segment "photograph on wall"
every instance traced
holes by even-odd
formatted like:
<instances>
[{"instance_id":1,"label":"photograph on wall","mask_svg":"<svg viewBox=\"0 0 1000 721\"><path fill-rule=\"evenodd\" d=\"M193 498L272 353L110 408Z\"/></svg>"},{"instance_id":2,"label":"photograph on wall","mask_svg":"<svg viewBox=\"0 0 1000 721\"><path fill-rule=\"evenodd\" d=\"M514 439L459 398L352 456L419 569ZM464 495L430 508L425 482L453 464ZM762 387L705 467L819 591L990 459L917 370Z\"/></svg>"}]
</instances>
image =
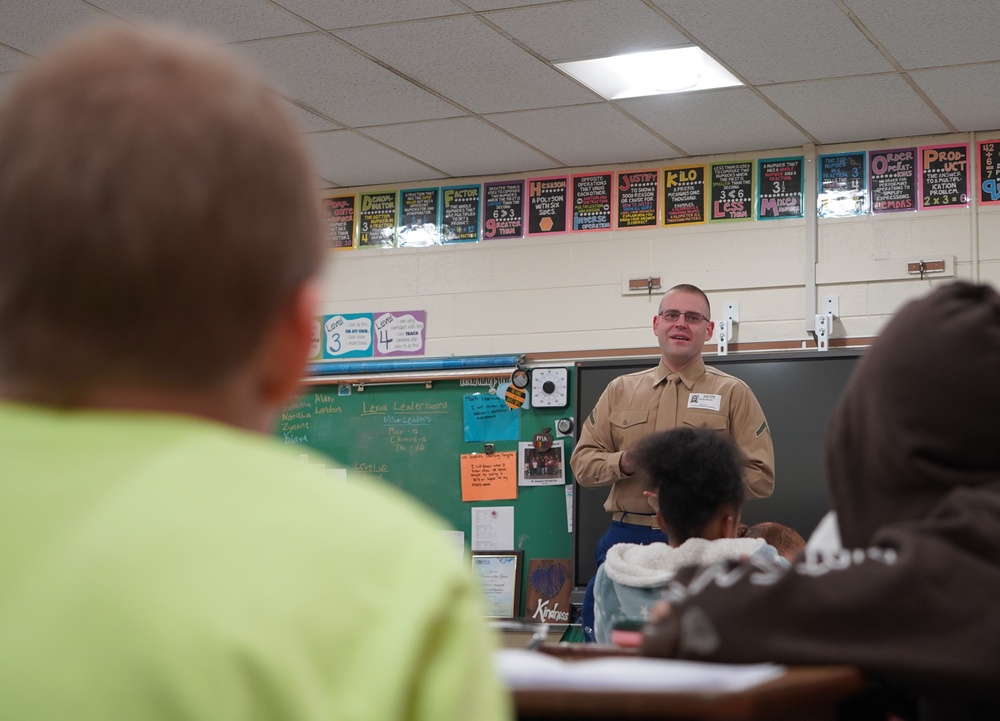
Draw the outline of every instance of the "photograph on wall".
<instances>
[{"instance_id":1,"label":"photograph on wall","mask_svg":"<svg viewBox=\"0 0 1000 721\"><path fill-rule=\"evenodd\" d=\"M952 207L967 207L969 203L968 144L947 144L949 145L925 146L919 148L920 168L920 209Z\"/></svg>"},{"instance_id":2,"label":"photograph on wall","mask_svg":"<svg viewBox=\"0 0 1000 721\"><path fill-rule=\"evenodd\" d=\"M612 172L595 174L577 175L572 177L573 200L572 205L573 222L572 231L584 231L607 230L611 229L611 196Z\"/></svg>"},{"instance_id":3,"label":"photograph on wall","mask_svg":"<svg viewBox=\"0 0 1000 721\"><path fill-rule=\"evenodd\" d=\"M524 180L485 183L483 187L483 239L506 238L520 238L524 236Z\"/></svg>"},{"instance_id":4,"label":"photograph on wall","mask_svg":"<svg viewBox=\"0 0 1000 721\"><path fill-rule=\"evenodd\" d=\"M668 168L664 170L664 200L663 225L697 224L706 222L705 201L705 175L706 167L704 165L682 168Z\"/></svg>"},{"instance_id":5,"label":"photograph on wall","mask_svg":"<svg viewBox=\"0 0 1000 721\"><path fill-rule=\"evenodd\" d=\"M395 246L396 210L396 191L386 191L373 193L361 193L360 199L358 242L358 248L375 247L391 247Z\"/></svg>"},{"instance_id":6,"label":"photograph on wall","mask_svg":"<svg viewBox=\"0 0 1000 721\"><path fill-rule=\"evenodd\" d=\"M445 187L442 191L441 238L443 243L471 242L479 240L479 227L481 195L481 189L479 185L467 185L469 186Z\"/></svg>"},{"instance_id":7,"label":"photograph on wall","mask_svg":"<svg viewBox=\"0 0 1000 721\"><path fill-rule=\"evenodd\" d=\"M746 220L753 218L753 169L754 165L752 161L740 161L712 164L711 169L711 191L710 195L711 207L710 220L715 221Z\"/></svg>"},{"instance_id":8,"label":"photograph on wall","mask_svg":"<svg viewBox=\"0 0 1000 721\"><path fill-rule=\"evenodd\" d=\"M566 232L568 208L568 179L564 177L530 179L527 184L528 188L528 235L542 235Z\"/></svg>"},{"instance_id":9,"label":"photograph on wall","mask_svg":"<svg viewBox=\"0 0 1000 721\"><path fill-rule=\"evenodd\" d=\"M998 170L1000 170L1000 139L981 141L979 145L979 204L993 204L1000 203L1000 187L998 187Z\"/></svg>"},{"instance_id":10,"label":"photograph on wall","mask_svg":"<svg viewBox=\"0 0 1000 721\"><path fill-rule=\"evenodd\" d=\"M626 229L648 227L656 227L658 223L657 211L659 170L622 171L618 173L616 187L617 191L616 216L615 228Z\"/></svg>"},{"instance_id":11,"label":"photograph on wall","mask_svg":"<svg viewBox=\"0 0 1000 721\"><path fill-rule=\"evenodd\" d=\"M871 206L873 214L917 210L916 147L889 150L869 151L869 179L871 191Z\"/></svg>"},{"instance_id":12,"label":"photograph on wall","mask_svg":"<svg viewBox=\"0 0 1000 721\"><path fill-rule=\"evenodd\" d=\"M822 217L845 217L866 214L868 205L866 155L864 151L819 155L819 190L817 200L817 216Z\"/></svg>"},{"instance_id":13,"label":"photograph on wall","mask_svg":"<svg viewBox=\"0 0 1000 721\"><path fill-rule=\"evenodd\" d=\"M355 206L356 199L354 195L325 198L322 201L322 215L326 231L327 247L333 249L348 249L354 247L355 227Z\"/></svg>"},{"instance_id":14,"label":"photograph on wall","mask_svg":"<svg viewBox=\"0 0 1000 721\"><path fill-rule=\"evenodd\" d=\"M758 219L796 218L804 216L803 167L804 158L801 156L788 158L762 159L758 161L758 191L757 214Z\"/></svg>"},{"instance_id":15,"label":"photograph on wall","mask_svg":"<svg viewBox=\"0 0 1000 721\"><path fill-rule=\"evenodd\" d=\"M520 486L538 486L561 485L566 484L565 463L563 441L552 441L550 448L543 450L537 447L531 442L519 442L519 477L518 482Z\"/></svg>"},{"instance_id":16,"label":"photograph on wall","mask_svg":"<svg viewBox=\"0 0 1000 721\"><path fill-rule=\"evenodd\" d=\"M399 221L397 230L399 247L424 247L440 244L439 206L440 188L402 189L399 194Z\"/></svg>"}]
</instances>

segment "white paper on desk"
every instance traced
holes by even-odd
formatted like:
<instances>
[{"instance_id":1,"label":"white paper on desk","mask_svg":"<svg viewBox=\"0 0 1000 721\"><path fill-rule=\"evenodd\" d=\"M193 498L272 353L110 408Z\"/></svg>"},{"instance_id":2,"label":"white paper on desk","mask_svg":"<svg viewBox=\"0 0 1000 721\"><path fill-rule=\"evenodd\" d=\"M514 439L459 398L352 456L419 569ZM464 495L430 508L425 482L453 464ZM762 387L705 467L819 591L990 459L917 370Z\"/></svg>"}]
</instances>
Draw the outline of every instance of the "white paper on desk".
<instances>
[{"instance_id":1,"label":"white paper on desk","mask_svg":"<svg viewBox=\"0 0 1000 721\"><path fill-rule=\"evenodd\" d=\"M676 691L741 691L781 676L786 671L783 666L771 664L735 665L639 657L613 657L568 661L534 651L510 648L495 651L495 663L501 676L511 690L542 689L663 692Z\"/></svg>"},{"instance_id":2,"label":"white paper on desk","mask_svg":"<svg viewBox=\"0 0 1000 721\"><path fill-rule=\"evenodd\" d=\"M472 509L471 550L476 551L505 550L514 550L514 510L512 506L500 506L498 507L477 507Z\"/></svg>"}]
</instances>

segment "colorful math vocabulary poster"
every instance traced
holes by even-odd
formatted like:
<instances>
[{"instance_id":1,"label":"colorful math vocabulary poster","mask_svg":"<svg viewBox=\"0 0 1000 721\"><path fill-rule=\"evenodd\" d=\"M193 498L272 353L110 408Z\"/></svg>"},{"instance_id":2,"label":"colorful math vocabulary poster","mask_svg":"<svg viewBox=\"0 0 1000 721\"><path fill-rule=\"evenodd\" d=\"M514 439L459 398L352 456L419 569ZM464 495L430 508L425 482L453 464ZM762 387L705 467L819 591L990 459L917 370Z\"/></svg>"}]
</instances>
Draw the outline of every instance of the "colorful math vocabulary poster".
<instances>
[{"instance_id":1,"label":"colorful math vocabulary poster","mask_svg":"<svg viewBox=\"0 0 1000 721\"><path fill-rule=\"evenodd\" d=\"M372 193L361 193L360 198L358 248L376 247L394 247L396 239L396 191L391 191Z\"/></svg>"},{"instance_id":2,"label":"colorful math vocabulary poster","mask_svg":"<svg viewBox=\"0 0 1000 721\"><path fill-rule=\"evenodd\" d=\"M483 239L504 238L520 238L524 236L524 180L484 183L483 217Z\"/></svg>"},{"instance_id":3,"label":"colorful math vocabulary poster","mask_svg":"<svg viewBox=\"0 0 1000 721\"><path fill-rule=\"evenodd\" d=\"M620 172L617 177L616 229L656 227L658 223L657 211L659 176L659 169Z\"/></svg>"},{"instance_id":4,"label":"colorful math vocabulary poster","mask_svg":"<svg viewBox=\"0 0 1000 721\"><path fill-rule=\"evenodd\" d=\"M917 191L916 166L917 148L907 148L869 152L869 178L871 189L871 205L873 214L917 210Z\"/></svg>"},{"instance_id":5,"label":"colorful math vocabulary poster","mask_svg":"<svg viewBox=\"0 0 1000 721\"><path fill-rule=\"evenodd\" d=\"M440 188L424 188L401 190L399 194L399 221L397 231L397 242L399 247L424 247L440 244Z\"/></svg>"},{"instance_id":6,"label":"colorful math vocabulary poster","mask_svg":"<svg viewBox=\"0 0 1000 721\"><path fill-rule=\"evenodd\" d=\"M753 219L753 161L738 161L714 164L711 167L711 191L710 195L711 209L710 220L715 221L744 220Z\"/></svg>"},{"instance_id":7,"label":"colorful math vocabulary poster","mask_svg":"<svg viewBox=\"0 0 1000 721\"><path fill-rule=\"evenodd\" d=\"M664 200L663 225L697 224L706 222L705 201L705 175L706 167L703 165L683 168L668 168L664 170Z\"/></svg>"},{"instance_id":8,"label":"colorful math vocabulary poster","mask_svg":"<svg viewBox=\"0 0 1000 721\"><path fill-rule=\"evenodd\" d=\"M866 214L868 205L866 153L862 151L855 152L819 155L819 191L817 199L817 213L819 217L845 217Z\"/></svg>"},{"instance_id":9,"label":"colorful math vocabulary poster","mask_svg":"<svg viewBox=\"0 0 1000 721\"><path fill-rule=\"evenodd\" d=\"M562 233L566 232L568 208L568 177L563 177L528 179L528 235L542 235Z\"/></svg>"},{"instance_id":10,"label":"colorful math vocabulary poster","mask_svg":"<svg viewBox=\"0 0 1000 721\"><path fill-rule=\"evenodd\" d=\"M481 194L481 185L469 185L468 186L446 187L442 189L441 238L443 243L470 242L479 240L480 232L479 220L480 216Z\"/></svg>"},{"instance_id":11,"label":"colorful math vocabulary poster","mask_svg":"<svg viewBox=\"0 0 1000 721\"><path fill-rule=\"evenodd\" d=\"M1000 175L1000 139L983 141L979 143L979 204L993 204L1000 203L1000 186L998 186L998 175Z\"/></svg>"},{"instance_id":12,"label":"colorful math vocabulary poster","mask_svg":"<svg viewBox=\"0 0 1000 721\"><path fill-rule=\"evenodd\" d=\"M968 162L969 146L965 144L944 145L919 147L919 152L921 172L920 209L953 207L960 206L966 208L969 204L969 185Z\"/></svg>"},{"instance_id":13,"label":"colorful math vocabulary poster","mask_svg":"<svg viewBox=\"0 0 1000 721\"><path fill-rule=\"evenodd\" d=\"M761 159L758 164L758 192L757 215L758 219L767 219L804 217L803 166L804 158L800 156L791 158Z\"/></svg>"},{"instance_id":14,"label":"colorful math vocabulary poster","mask_svg":"<svg viewBox=\"0 0 1000 721\"><path fill-rule=\"evenodd\" d=\"M325 223L327 247L333 249L353 248L355 235L355 219L356 199L354 195L324 198L322 202L322 216Z\"/></svg>"},{"instance_id":15,"label":"colorful math vocabulary poster","mask_svg":"<svg viewBox=\"0 0 1000 721\"><path fill-rule=\"evenodd\" d=\"M572 204L573 222L572 230L577 231L609 230L611 226L612 208L611 204L612 172L595 174L577 175L572 177L573 200Z\"/></svg>"}]
</instances>

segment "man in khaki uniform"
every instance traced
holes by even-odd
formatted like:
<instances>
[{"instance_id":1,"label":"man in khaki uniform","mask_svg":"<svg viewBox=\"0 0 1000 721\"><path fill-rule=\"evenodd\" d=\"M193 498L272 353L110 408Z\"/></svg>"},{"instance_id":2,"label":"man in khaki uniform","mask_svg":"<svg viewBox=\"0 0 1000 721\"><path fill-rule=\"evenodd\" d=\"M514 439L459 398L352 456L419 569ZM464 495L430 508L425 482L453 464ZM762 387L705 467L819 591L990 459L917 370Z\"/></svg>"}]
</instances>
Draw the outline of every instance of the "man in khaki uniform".
<instances>
[{"instance_id":1,"label":"man in khaki uniform","mask_svg":"<svg viewBox=\"0 0 1000 721\"><path fill-rule=\"evenodd\" d=\"M604 508L612 514L611 526L599 542L594 557L599 567L608 549L617 543L641 543L666 542L666 538L656 526L655 511L644 493L649 487L647 479L637 470L627 451L648 434L681 426L706 427L730 434L746 456L746 491L749 499L771 496L774 484L774 460L772 440L763 411L750 388L741 380L704 364L701 350L714 331L709 302L702 289L685 284L672 287L663 297L652 325L662 353L659 366L613 379L582 426L579 440L570 462L577 481L584 487L611 487ZM589 639L593 623L593 578L585 594L582 624Z\"/></svg>"}]
</instances>

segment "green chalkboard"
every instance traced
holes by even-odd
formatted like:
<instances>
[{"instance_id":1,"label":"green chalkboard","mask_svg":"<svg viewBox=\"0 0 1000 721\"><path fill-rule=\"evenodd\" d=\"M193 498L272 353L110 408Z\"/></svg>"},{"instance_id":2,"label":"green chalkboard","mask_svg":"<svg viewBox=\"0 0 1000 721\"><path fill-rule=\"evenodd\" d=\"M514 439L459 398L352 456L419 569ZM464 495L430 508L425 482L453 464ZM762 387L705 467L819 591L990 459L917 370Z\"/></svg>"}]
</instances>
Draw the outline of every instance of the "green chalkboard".
<instances>
[{"instance_id":1,"label":"green chalkboard","mask_svg":"<svg viewBox=\"0 0 1000 721\"><path fill-rule=\"evenodd\" d=\"M519 429L515 440L484 439L466 442L465 395L489 392L488 381L459 379L397 385L369 383L361 390L356 386L332 384L307 387L283 409L274 426L275 435L307 454L317 450L354 474L391 483L428 506L456 530L464 531L467 547L471 540L472 508L480 506L512 506L514 510L514 550L524 550L524 569L535 558L572 558L573 544L567 521L566 486L518 486L516 500L462 502L460 455L485 452L485 444L492 441L495 452L517 451L519 442L531 442L537 433L548 427L554 439L563 441L565 483L572 484L568 463L574 440L557 435L556 420L575 416L573 406L562 408L523 408L518 411ZM357 509L372 517L373 527L377 527L377 509ZM526 570L521 587L527 590L529 581ZM322 461L313 454L309 461Z\"/></svg>"}]
</instances>

